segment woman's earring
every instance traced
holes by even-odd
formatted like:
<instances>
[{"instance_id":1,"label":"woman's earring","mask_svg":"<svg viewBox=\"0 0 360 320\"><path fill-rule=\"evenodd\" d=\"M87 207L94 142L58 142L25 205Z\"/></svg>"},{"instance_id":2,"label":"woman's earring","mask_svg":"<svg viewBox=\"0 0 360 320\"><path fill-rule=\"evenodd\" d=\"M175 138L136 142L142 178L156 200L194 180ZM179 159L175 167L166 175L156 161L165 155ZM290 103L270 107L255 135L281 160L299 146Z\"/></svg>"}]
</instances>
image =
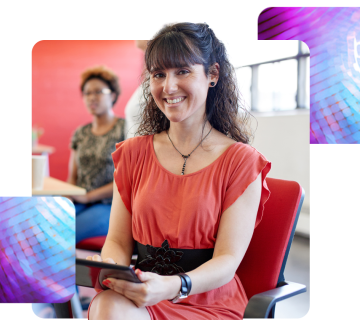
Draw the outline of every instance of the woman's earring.
<instances>
[{"instance_id":1,"label":"woman's earring","mask_svg":"<svg viewBox=\"0 0 360 320\"><path fill-rule=\"evenodd\" d=\"M215 86L215 82L212 82L210 83L213 88Z\"/></svg>"}]
</instances>

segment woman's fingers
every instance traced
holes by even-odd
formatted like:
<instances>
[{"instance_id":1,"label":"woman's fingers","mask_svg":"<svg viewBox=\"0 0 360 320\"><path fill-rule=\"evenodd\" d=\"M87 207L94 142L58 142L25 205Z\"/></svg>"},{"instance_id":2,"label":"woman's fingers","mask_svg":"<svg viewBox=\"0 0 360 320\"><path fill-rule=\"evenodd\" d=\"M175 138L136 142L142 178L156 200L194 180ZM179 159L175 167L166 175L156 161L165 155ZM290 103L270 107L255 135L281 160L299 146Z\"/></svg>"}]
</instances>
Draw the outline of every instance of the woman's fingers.
<instances>
[{"instance_id":1,"label":"woman's fingers","mask_svg":"<svg viewBox=\"0 0 360 320\"><path fill-rule=\"evenodd\" d=\"M116 264L114 260L111 258L107 258L103 260L102 259L100 255L95 255L93 256L87 256L86 259L87 260L102 262L112 264Z\"/></svg>"},{"instance_id":2,"label":"woman's fingers","mask_svg":"<svg viewBox=\"0 0 360 320\"><path fill-rule=\"evenodd\" d=\"M93 257L93 261L103 262L102 261L102 259L100 255L94 255Z\"/></svg>"},{"instance_id":3,"label":"woman's fingers","mask_svg":"<svg viewBox=\"0 0 360 320\"><path fill-rule=\"evenodd\" d=\"M87 255L86 260L90 260L95 261L102 262L102 260L101 256L97 255L93 255L95 256L88 256Z\"/></svg>"}]
</instances>

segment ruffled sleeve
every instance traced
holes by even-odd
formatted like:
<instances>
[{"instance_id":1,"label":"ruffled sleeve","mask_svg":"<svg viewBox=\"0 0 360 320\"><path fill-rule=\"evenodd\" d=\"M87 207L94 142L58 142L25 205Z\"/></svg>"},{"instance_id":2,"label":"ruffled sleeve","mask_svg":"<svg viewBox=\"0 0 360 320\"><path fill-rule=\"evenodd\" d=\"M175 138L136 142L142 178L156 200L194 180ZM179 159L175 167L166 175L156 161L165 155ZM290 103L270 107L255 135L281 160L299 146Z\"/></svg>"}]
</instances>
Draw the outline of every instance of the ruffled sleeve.
<instances>
[{"instance_id":1,"label":"ruffled sleeve","mask_svg":"<svg viewBox=\"0 0 360 320\"><path fill-rule=\"evenodd\" d=\"M262 173L262 188L260 202L255 225L255 229L261 220L263 215L264 205L270 196L270 192L266 183L266 177L271 168L271 164L264 156L251 146L240 144L235 149L230 165L231 170L226 188L222 209L222 213L233 204L243 193L251 183L255 181L259 174Z\"/></svg>"},{"instance_id":2,"label":"ruffled sleeve","mask_svg":"<svg viewBox=\"0 0 360 320\"><path fill-rule=\"evenodd\" d=\"M129 140L126 140L116 144L116 150L112 154L115 169L114 174L114 180L124 204L128 211L132 214L132 179L131 174L132 170L131 165L131 154L129 144Z\"/></svg>"}]
</instances>

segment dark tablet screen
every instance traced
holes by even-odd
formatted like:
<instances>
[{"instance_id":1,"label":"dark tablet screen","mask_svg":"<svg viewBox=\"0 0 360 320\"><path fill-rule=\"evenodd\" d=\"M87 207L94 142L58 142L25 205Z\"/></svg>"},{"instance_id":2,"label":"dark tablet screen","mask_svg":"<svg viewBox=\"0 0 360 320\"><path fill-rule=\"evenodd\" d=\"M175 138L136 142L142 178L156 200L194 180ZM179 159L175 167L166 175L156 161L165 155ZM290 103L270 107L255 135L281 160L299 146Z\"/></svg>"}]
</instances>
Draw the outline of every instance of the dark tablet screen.
<instances>
[{"instance_id":1,"label":"dark tablet screen","mask_svg":"<svg viewBox=\"0 0 360 320\"><path fill-rule=\"evenodd\" d=\"M76 284L81 286L90 287L94 287L98 288L99 286L103 289L109 289L101 283L107 278L113 278L125 280L137 283L142 283L137 277L133 269L129 267L125 266L118 265L88 260L82 259L76 259Z\"/></svg>"}]
</instances>

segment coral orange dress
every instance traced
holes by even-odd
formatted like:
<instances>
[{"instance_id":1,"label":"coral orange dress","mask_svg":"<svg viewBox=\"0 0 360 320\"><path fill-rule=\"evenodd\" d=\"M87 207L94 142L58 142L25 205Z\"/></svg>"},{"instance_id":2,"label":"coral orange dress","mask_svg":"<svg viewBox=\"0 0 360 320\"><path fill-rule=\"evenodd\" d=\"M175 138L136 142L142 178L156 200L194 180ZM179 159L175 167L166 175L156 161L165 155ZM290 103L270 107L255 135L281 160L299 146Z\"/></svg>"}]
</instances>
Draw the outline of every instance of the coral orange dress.
<instances>
[{"instance_id":1,"label":"coral orange dress","mask_svg":"<svg viewBox=\"0 0 360 320\"><path fill-rule=\"evenodd\" d=\"M157 159L153 146L153 135L132 138L117 144L113 157L115 168L114 178L123 202L128 210L132 215L132 232L135 240L145 245L149 244L155 247L160 247L164 240L168 240L170 248L193 249L214 248L218 229L222 213L235 202L238 198L262 171L262 188L261 199L256 221L256 227L261 219L264 205L270 194L266 184L265 178L270 169L270 163L258 152L251 146L239 142L230 146L224 153L208 166L196 172L181 176L171 173L162 166ZM234 320L242 319L244 311L248 301L240 280L236 274L230 282L219 288L200 294L192 295L176 304L168 301L163 301L147 308L152 320L175 319L211 319Z\"/></svg>"}]
</instances>

